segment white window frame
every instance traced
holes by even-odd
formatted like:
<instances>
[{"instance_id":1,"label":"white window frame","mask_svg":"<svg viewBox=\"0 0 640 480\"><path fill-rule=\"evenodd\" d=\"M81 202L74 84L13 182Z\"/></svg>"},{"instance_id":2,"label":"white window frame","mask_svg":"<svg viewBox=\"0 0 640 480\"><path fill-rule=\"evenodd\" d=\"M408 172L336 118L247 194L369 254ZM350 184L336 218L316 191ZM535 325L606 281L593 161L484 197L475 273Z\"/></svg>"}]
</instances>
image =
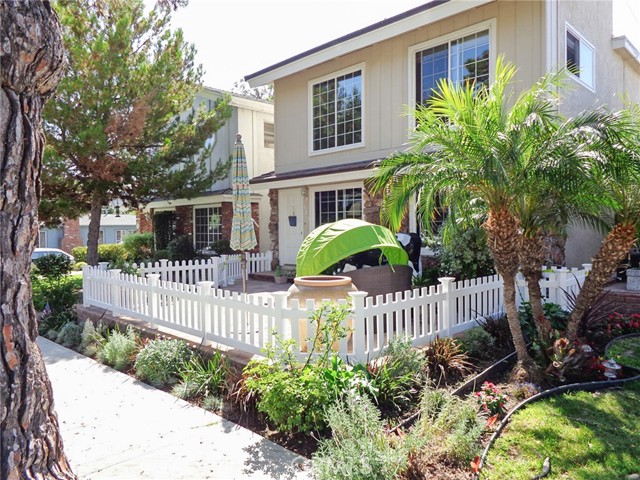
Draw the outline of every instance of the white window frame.
<instances>
[{"instance_id":1,"label":"white window frame","mask_svg":"<svg viewBox=\"0 0 640 480\"><path fill-rule=\"evenodd\" d=\"M590 51L591 57L591 66L590 79L586 78L587 72L581 70L577 75L570 71L569 72L572 79L589 90L595 93L596 81L596 50L593 44L588 41L580 32L567 22L565 22L564 49L564 65L567 66L567 34L570 33L579 41L579 50L578 54L581 60L580 64L582 65L583 52L587 55ZM583 50L589 50L586 52Z\"/></svg>"},{"instance_id":2,"label":"white window frame","mask_svg":"<svg viewBox=\"0 0 640 480\"><path fill-rule=\"evenodd\" d=\"M123 238L127 235L133 232L134 232L134 230L126 229L116 229L115 232L115 244L119 244L123 243ZM117 238L120 236L120 239Z\"/></svg>"},{"instance_id":3,"label":"white window frame","mask_svg":"<svg viewBox=\"0 0 640 480\"><path fill-rule=\"evenodd\" d=\"M269 122L265 121L263 124L263 132L264 148L268 148L271 149L275 148L275 126L274 122ZM267 125L270 125L271 131L267 135Z\"/></svg>"},{"instance_id":4,"label":"white window frame","mask_svg":"<svg viewBox=\"0 0 640 480\"><path fill-rule=\"evenodd\" d=\"M415 56L418 52L463 38L463 37L486 30L489 32L489 85L494 81L494 74L497 51L496 41L497 35L497 23L495 18L487 20L433 39L410 46L408 50L408 64L409 68L408 83L408 103L411 112L415 106L417 101L415 80L416 76L416 67ZM411 113L408 117L409 132L413 130L415 126L415 118Z\"/></svg>"},{"instance_id":5,"label":"white window frame","mask_svg":"<svg viewBox=\"0 0 640 480\"><path fill-rule=\"evenodd\" d=\"M310 214L309 221L310 225L313 225L312 229L317 227L320 225L315 225L316 220L316 216L315 193L321 192L360 188L362 193L362 207L361 205L362 213L360 219L364 218L365 189L362 182L350 182L352 183L338 184L327 184L309 188L309 204Z\"/></svg>"},{"instance_id":6,"label":"white window frame","mask_svg":"<svg viewBox=\"0 0 640 480\"><path fill-rule=\"evenodd\" d=\"M192 236L194 248L198 249L197 245L196 228L196 210L203 209L213 209L218 208L220 211L220 223L218 227L219 229L219 238L212 241L218 241L223 239L222 230L222 204L207 204L205 205L194 205L192 209Z\"/></svg>"},{"instance_id":7,"label":"white window frame","mask_svg":"<svg viewBox=\"0 0 640 480\"><path fill-rule=\"evenodd\" d=\"M99 232L98 244L105 244L105 231L104 229L100 229Z\"/></svg>"},{"instance_id":8,"label":"white window frame","mask_svg":"<svg viewBox=\"0 0 640 480\"><path fill-rule=\"evenodd\" d=\"M335 72L313 79L308 82L308 156L314 156L365 147L366 142L365 136L366 128L365 116L366 104L365 100L366 96L366 71L364 63L360 63ZM361 142L314 151L313 149L313 88L316 84L355 72L360 71L361 75Z\"/></svg>"},{"instance_id":9,"label":"white window frame","mask_svg":"<svg viewBox=\"0 0 640 480\"><path fill-rule=\"evenodd\" d=\"M37 243L37 247L40 248L47 248L48 238L47 232L46 229L39 229Z\"/></svg>"}]
</instances>

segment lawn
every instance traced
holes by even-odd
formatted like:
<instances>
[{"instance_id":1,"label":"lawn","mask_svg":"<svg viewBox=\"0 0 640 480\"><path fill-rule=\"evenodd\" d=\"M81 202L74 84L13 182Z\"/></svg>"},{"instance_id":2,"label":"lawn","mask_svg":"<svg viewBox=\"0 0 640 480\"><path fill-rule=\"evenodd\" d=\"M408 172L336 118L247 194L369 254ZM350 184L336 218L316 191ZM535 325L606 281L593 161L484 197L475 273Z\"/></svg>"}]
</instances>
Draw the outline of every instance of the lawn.
<instances>
[{"instance_id":1,"label":"lawn","mask_svg":"<svg viewBox=\"0 0 640 480\"><path fill-rule=\"evenodd\" d=\"M626 385L623 389L591 393L583 392L568 394L531 404L516 414L491 450L481 476L482 479L509 480L529 479L541 473L544 459L549 456L551 463L551 474L545 478L551 479L600 480L624 479L633 474L640 474L640 380Z\"/></svg>"},{"instance_id":2,"label":"lawn","mask_svg":"<svg viewBox=\"0 0 640 480\"><path fill-rule=\"evenodd\" d=\"M621 364L639 369L640 369L640 337L629 337L614 342L611 346L607 353L610 358Z\"/></svg>"}]
</instances>

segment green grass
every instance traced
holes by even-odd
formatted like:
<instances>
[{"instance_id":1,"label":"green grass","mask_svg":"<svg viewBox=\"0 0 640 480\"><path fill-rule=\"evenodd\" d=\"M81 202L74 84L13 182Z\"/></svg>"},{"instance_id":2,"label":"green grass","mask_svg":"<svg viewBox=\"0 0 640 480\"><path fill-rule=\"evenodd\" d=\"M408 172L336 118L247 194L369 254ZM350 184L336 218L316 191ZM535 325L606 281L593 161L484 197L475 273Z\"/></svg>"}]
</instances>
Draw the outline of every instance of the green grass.
<instances>
[{"instance_id":1,"label":"green grass","mask_svg":"<svg viewBox=\"0 0 640 480\"><path fill-rule=\"evenodd\" d=\"M508 480L529 479L541 472L543 460L548 456L551 461L551 474L545 479L600 480L626 479L628 475L640 473L640 382L633 382L621 390L591 393L583 392L569 394L534 403L515 414L510 423L491 449L482 472L481 479Z\"/></svg>"},{"instance_id":2,"label":"green grass","mask_svg":"<svg viewBox=\"0 0 640 480\"><path fill-rule=\"evenodd\" d=\"M631 337L625 339L619 340L613 343L607 352L607 356L613 359L619 364L640 369L640 337Z\"/></svg>"}]
</instances>

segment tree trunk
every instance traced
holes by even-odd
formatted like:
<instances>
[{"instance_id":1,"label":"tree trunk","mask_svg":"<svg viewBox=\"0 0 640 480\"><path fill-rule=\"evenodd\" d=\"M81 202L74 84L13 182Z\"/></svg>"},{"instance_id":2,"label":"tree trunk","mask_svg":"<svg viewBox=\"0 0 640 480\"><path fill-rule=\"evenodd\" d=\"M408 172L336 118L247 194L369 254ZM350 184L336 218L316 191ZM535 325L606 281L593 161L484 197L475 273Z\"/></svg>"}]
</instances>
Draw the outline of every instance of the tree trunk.
<instances>
[{"instance_id":1,"label":"tree trunk","mask_svg":"<svg viewBox=\"0 0 640 480\"><path fill-rule=\"evenodd\" d=\"M504 284L504 299L508 322L518 359L518 365L517 370L525 370L519 377L538 378L535 364L528 353L526 344L520 323L516 301L516 293L515 282L519 264L518 259L519 236L517 219L506 209L492 209L483 226L487 233L488 244L492 252L497 273L502 276Z\"/></svg>"},{"instance_id":2,"label":"tree trunk","mask_svg":"<svg viewBox=\"0 0 640 480\"><path fill-rule=\"evenodd\" d=\"M544 240L539 234L532 237L523 236L521 240L520 257L520 264L522 272L527 283L527 287L529 295L529 301L531 306L532 314L539 338L545 343L550 339L551 325L545 317L540 286L540 282L542 278L542 266L545 259Z\"/></svg>"},{"instance_id":3,"label":"tree trunk","mask_svg":"<svg viewBox=\"0 0 640 480\"><path fill-rule=\"evenodd\" d=\"M102 197L95 193L91 200L90 218L87 241L87 262L89 265L96 266L99 260L98 248L100 227L103 203Z\"/></svg>"},{"instance_id":4,"label":"tree trunk","mask_svg":"<svg viewBox=\"0 0 640 480\"><path fill-rule=\"evenodd\" d=\"M580 331L583 317L596 300L604 287L610 280L620 262L629 252L636 240L636 231L633 223L616 224L603 241L599 250L593 262L592 269L586 278L576 300L575 307L571 314L567 330L567 337L571 340L576 340L585 333Z\"/></svg>"},{"instance_id":5,"label":"tree trunk","mask_svg":"<svg viewBox=\"0 0 640 480\"><path fill-rule=\"evenodd\" d=\"M0 1L0 139L0 265L0 393L0 478L9 480L28 479L75 479L64 453L53 403L52 391L40 350L35 342L37 335L37 320L31 301L30 260L38 230L37 210L40 193L39 180L44 141L41 125L41 112L45 101L53 92L63 74L64 52L59 23L48 1L40 0Z\"/></svg>"}]
</instances>

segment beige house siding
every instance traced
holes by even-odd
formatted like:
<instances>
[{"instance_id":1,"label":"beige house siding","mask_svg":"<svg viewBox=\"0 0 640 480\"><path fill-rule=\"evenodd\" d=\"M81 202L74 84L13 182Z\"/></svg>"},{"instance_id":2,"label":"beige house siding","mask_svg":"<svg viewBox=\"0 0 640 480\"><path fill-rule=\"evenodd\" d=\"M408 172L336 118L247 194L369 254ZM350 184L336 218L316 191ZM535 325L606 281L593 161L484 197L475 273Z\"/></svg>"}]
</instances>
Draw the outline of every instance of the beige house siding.
<instances>
[{"instance_id":1,"label":"beige house siding","mask_svg":"<svg viewBox=\"0 0 640 480\"><path fill-rule=\"evenodd\" d=\"M494 36L496 47L494 54L504 53L506 58L519 65L518 79L527 84L539 78L544 72L545 45L543 41L544 2L535 1L500 2L490 4L424 27L281 79L275 82L276 102L275 117L278 133L275 155L277 159L276 172L281 173L303 169L383 158L404 146L408 140L409 120L405 114L407 104L413 96L413 81L410 77L409 52L411 47L456 32L485 21L495 20ZM325 76L363 64L364 146L335 152L309 154L309 84Z\"/></svg>"}]
</instances>

